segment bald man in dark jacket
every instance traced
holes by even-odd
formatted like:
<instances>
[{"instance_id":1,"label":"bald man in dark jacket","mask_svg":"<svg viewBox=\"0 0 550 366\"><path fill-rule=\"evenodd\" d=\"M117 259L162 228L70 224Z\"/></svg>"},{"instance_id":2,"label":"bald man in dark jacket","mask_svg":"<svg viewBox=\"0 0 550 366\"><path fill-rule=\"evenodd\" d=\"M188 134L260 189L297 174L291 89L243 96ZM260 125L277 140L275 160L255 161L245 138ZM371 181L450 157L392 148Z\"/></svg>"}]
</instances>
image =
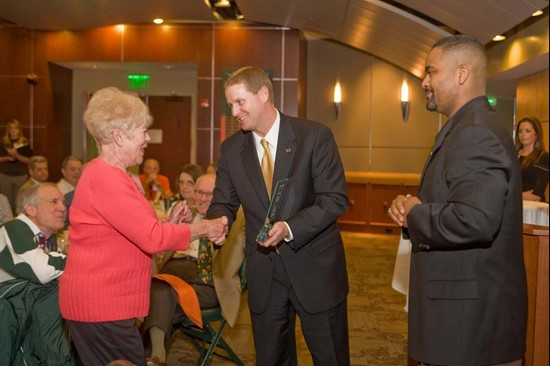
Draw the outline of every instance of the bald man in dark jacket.
<instances>
[{"instance_id":1,"label":"bald man in dark jacket","mask_svg":"<svg viewBox=\"0 0 550 366\"><path fill-rule=\"evenodd\" d=\"M411 240L412 248L409 296L409 355L424 364L462 366L485 365L520 365L525 351L527 306L526 279L523 255L521 179L518 159L511 137L489 104L485 95L486 73L486 59L483 45L471 37L461 35L445 38L436 43L428 55L426 63L426 76L422 84L426 92L428 109L450 117L439 134L424 168L420 183L419 197L399 196L393 201L389 214Z\"/></svg>"}]
</instances>

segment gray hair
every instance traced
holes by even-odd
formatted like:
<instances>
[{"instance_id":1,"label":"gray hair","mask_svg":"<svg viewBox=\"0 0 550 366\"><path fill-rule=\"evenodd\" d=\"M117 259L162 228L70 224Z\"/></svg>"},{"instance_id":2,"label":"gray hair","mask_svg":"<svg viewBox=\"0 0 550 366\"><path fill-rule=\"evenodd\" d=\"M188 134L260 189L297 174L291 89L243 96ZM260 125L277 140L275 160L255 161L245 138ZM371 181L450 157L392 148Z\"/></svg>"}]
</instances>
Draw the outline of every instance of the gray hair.
<instances>
[{"instance_id":1,"label":"gray hair","mask_svg":"<svg viewBox=\"0 0 550 366\"><path fill-rule=\"evenodd\" d=\"M133 137L136 129L144 127L148 128L152 123L153 119L148 108L142 100L135 94L123 91L113 87L106 87L95 92L89 102L83 118L89 132L94 138L99 147L111 143L112 135L117 128L129 137Z\"/></svg>"},{"instance_id":2,"label":"gray hair","mask_svg":"<svg viewBox=\"0 0 550 366\"><path fill-rule=\"evenodd\" d=\"M28 205L37 207L39 202L38 197L38 193L41 188L46 187L53 187L57 188L57 184L49 182L43 182L45 183L40 183L33 186L21 192L21 193L17 198L17 202L16 213L18 214L25 213L24 207Z\"/></svg>"},{"instance_id":3,"label":"gray hair","mask_svg":"<svg viewBox=\"0 0 550 366\"><path fill-rule=\"evenodd\" d=\"M67 168L69 161L78 161L83 164L83 160L75 156L71 155L65 157L62 163L62 168L65 169Z\"/></svg>"}]
</instances>

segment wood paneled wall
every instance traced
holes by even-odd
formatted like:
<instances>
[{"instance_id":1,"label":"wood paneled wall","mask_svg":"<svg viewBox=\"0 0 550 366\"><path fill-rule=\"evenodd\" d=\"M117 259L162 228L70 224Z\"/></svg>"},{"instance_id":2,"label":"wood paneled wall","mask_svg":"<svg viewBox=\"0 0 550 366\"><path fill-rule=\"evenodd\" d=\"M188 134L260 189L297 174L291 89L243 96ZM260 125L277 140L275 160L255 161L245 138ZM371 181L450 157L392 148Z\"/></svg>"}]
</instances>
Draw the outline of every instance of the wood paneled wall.
<instances>
[{"instance_id":1,"label":"wood paneled wall","mask_svg":"<svg viewBox=\"0 0 550 366\"><path fill-rule=\"evenodd\" d=\"M548 149L549 127L549 73L547 69L545 71L528 76L519 80L517 84L516 93L516 121L518 121L525 116L535 116L540 120L543 128L545 140Z\"/></svg>"},{"instance_id":2,"label":"wood paneled wall","mask_svg":"<svg viewBox=\"0 0 550 366\"><path fill-rule=\"evenodd\" d=\"M66 31L54 32L31 31L20 27L0 28L0 96L2 103L0 110L0 127L13 118L19 119L25 127L24 134L32 138L34 153L46 156L50 163L50 180L59 180L61 160L71 152L70 130L71 90L71 71L55 66L50 63L71 61L197 63L198 77L197 100L193 100L197 113L197 163L203 165L218 159L220 142L220 121L223 111L222 73L224 69L252 65L272 70L276 104L281 111L287 114L305 116L305 41L297 31L279 27L256 25L238 25L227 23L209 24L189 24L178 26L127 26L122 30L116 26L73 32ZM38 75L38 83L33 86L27 82L26 75L32 73ZM199 99L209 99L210 107L206 109L198 107Z\"/></svg>"}]
</instances>

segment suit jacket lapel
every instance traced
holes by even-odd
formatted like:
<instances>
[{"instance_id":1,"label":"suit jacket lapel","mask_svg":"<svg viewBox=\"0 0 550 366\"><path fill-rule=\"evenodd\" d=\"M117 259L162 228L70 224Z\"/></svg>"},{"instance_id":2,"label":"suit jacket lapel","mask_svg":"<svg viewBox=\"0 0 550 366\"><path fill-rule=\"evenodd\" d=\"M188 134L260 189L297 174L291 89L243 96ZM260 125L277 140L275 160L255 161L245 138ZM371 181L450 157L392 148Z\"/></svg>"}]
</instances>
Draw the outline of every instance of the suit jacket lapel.
<instances>
[{"instance_id":1,"label":"suit jacket lapel","mask_svg":"<svg viewBox=\"0 0 550 366\"><path fill-rule=\"evenodd\" d=\"M252 134L252 132L248 132L241 152L241 158L247 174L257 195L267 211L269 204L269 199L264 182L258 157Z\"/></svg>"},{"instance_id":2,"label":"suit jacket lapel","mask_svg":"<svg viewBox=\"0 0 550 366\"><path fill-rule=\"evenodd\" d=\"M280 116L280 125L274 171L273 186L275 186L276 182L289 176L290 169L295 156L296 156L296 137L289 118L281 113Z\"/></svg>"},{"instance_id":3,"label":"suit jacket lapel","mask_svg":"<svg viewBox=\"0 0 550 366\"><path fill-rule=\"evenodd\" d=\"M432 148L429 156L425 164L422 172L420 181L419 185L419 189L421 188L427 168L435 155L442 145L444 140L449 134L453 128L456 123L457 119L453 118L450 120L448 120L444 126L436 136L434 144Z\"/></svg>"}]
</instances>

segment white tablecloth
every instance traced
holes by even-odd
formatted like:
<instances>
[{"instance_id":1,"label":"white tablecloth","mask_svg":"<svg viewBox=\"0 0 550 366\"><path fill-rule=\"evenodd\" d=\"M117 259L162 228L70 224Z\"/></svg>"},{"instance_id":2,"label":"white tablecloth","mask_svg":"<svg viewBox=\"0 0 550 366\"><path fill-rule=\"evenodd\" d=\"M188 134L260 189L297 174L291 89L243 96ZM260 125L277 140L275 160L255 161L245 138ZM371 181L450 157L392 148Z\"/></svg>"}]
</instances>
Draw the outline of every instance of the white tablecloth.
<instances>
[{"instance_id":1,"label":"white tablecloth","mask_svg":"<svg viewBox=\"0 0 550 366\"><path fill-rule=\"evenodd\" d=\"M408 295L410 261L411 249L411 241L404 239L400 236L392 283L392 287L397 291L406 295ZM529 201L523 201L523 223L533 224L545 226L549 226L549 207L548 203ZM405 305L405 310L408 308Z\"/></svg>"},{"instance_id":2,"label":"white tablecloth","mask_svg":"<svg viewBox=\"0 0 550 366\"><path fill-rule=\"evenodd\" d=\"M549 203L530 201L523 201L523 223L539 225L544 226L549 226Z\"/></svg>"}]
</instances>

